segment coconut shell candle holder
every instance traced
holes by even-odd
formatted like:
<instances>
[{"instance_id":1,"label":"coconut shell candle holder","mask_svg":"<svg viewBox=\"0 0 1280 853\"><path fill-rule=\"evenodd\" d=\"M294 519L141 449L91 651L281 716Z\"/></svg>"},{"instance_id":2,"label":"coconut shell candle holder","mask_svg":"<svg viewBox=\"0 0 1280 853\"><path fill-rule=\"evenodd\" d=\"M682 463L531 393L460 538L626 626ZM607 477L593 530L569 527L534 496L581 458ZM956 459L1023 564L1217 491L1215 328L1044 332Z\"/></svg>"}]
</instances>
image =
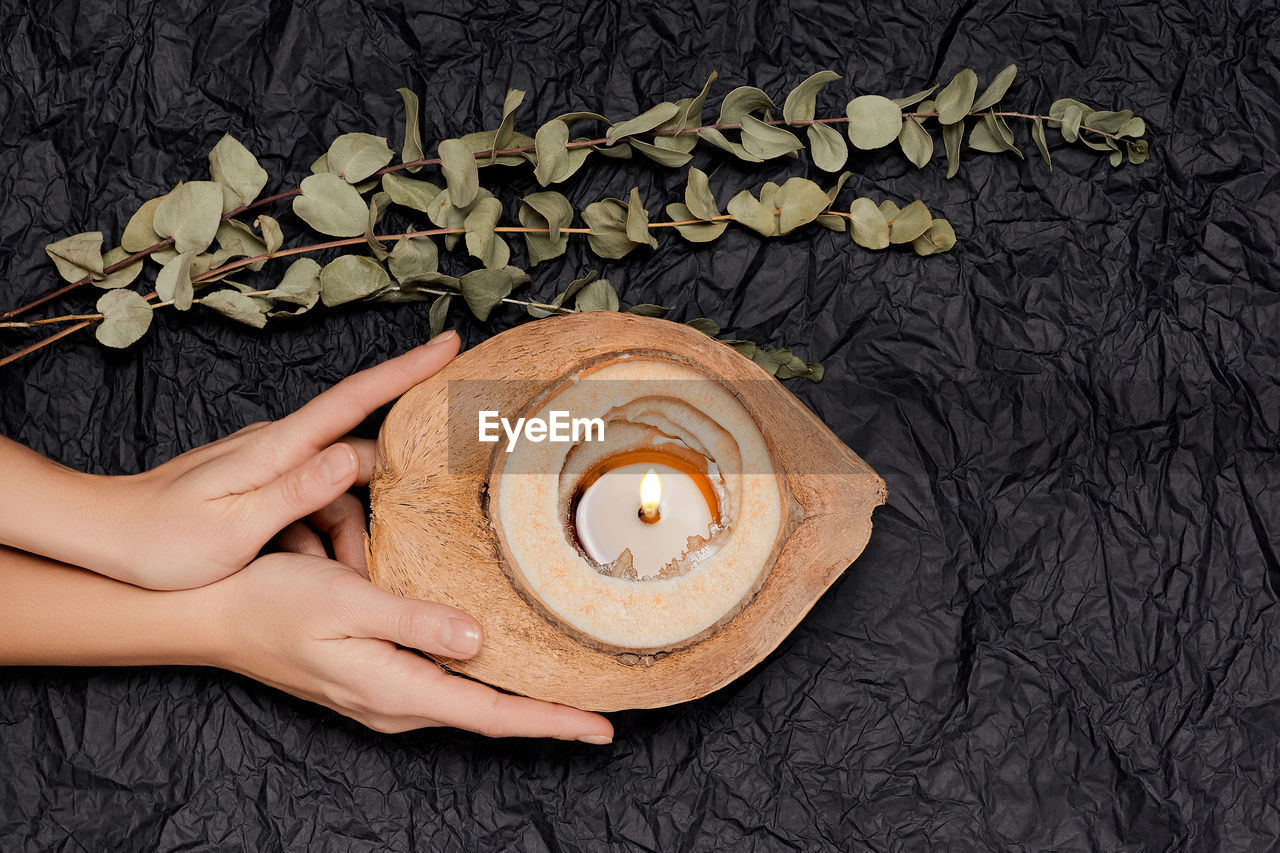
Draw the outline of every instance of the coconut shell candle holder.
<instances>
[{"instance_id":1,"label":"coconut shell candle holder","mask_svg":"<svg viewBox=\"0 0 1280 853\"><path fill-rule=\"evenodd\" d=\"M593 312L530 322L483 342L401 397L381 429L371 491L369 566L374 583L397 594L449 604L473 614L485 628L485 647L470 661L439 660L450 669L509 691L591 710L658 707L699 698L743 674L777 646L866 545L873 511L886 497L884 481L783 386L733 349L681 324L613 312ZM498 432L481 441L486 423Z\"/></svg>"}]
</instances>

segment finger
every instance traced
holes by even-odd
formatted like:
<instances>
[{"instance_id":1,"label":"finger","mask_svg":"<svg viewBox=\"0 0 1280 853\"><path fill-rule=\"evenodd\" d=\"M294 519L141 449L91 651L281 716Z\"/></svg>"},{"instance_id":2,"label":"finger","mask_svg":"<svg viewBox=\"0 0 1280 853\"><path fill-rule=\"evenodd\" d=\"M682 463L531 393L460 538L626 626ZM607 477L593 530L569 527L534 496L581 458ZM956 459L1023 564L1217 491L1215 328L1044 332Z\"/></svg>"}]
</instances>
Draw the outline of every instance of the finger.
<instances>
[{"instance_id":1,"label":"finger","mask_svg":"<svg viewBox=\"0 0 1280 853\"><path fill-rule=\"evenodd\" d=\"M344 492L332 502L311 515L310 520L318 530L329 535L336 560L356 570L368 578L365 549L366 520L363 504L352 494Z\"/></svg>"},{"instance_id":2,"label":"finger","mask_svg":"<svg viewBox=\"0 0 1280 853\"><path fill-rule=\"evenodd\" d=\"M352 618L350 628L355 636L388 640L399 645L454 659L469 658L478 652L483 643L483 632L479 624L465 612L442 604L401 597L384 591L369 583L360 594L349 599Z\"/></svg>"},{"instance_id":3,"label":"finger","mask_svg":"<svg viewBox=\"0 0 1280 853\"><path fill-rule=\"evenodd\" d=\"M355 452L348 446L340 443L310 457L297 467L274 479L259 488L236 497L250 518L250 523L264 542L294 521L305 518L331 504L352 485L358 472L358 460Z\"/></svg>"},{"instance_id":4,"label":"finger","mask_svg":"<svg viewBox=\"0 0 1280 853\"><path fill-rule=\"evenodd\" d=\"M342 441L352 447L359 457L359 472L355 480L356 485L367 486L370 481L376 454L376 442L369 439L349 437L343 437Z\"/></svg>"},{"instance_id":5,"label":"finger","mask_svg":"<svg viewBox=\"0 0 1280 853\"><path fill-rule=\"evenodd\" d=\"M326 558L327 554L322 542L318 534L301 521L295 521L289 525L276 536L276 543L279 550L292 553L313 555Z\"/></svg>"},{"instance_id":6,"label":"finger","mask_svg":"<svg viewBox=\"0 0 1280 853\"><path fill-rule=\"evenodd\" d=\"M601 715L562 705L502 693L479 683L450 675L423 686L424 714L441 724L470 730L491 737L546 737L564 740L578 740L601 745L611 742L613 735L612 724Z\"/></svg>"},{"instance_id":7,"label":"finger","mask_svg":"<svg viewBox=\"0 0 1280 853\"><path fill-rule=\"evenodd\" d=\"M283 436L290 446L300 448L300 452L312 453L338 440L381 406L397 398L415 385L433 375L446 365L457 353L461 340L451 330L400 356L349 376L311 400L295 412L272 425L270 429L274 435Z\"/></svg>"}]
</instances>

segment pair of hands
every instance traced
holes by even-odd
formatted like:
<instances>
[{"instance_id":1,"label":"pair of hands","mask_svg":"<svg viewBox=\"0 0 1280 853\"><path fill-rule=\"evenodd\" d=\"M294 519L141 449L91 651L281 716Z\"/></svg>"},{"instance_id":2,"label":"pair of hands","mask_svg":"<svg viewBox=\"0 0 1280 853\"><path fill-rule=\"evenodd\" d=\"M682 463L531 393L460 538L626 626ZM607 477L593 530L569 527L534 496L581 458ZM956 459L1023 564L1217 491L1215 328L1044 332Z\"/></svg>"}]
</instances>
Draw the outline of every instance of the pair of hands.
<instances>
[{"instance_id":1,"label":"pair of hands","mask_svg":"<svg viewBox=\"0 0 1280 853\"><path fill-rule=\"evenodd\" d=\"M93 570L135 585L160 590L189 589L202 600L198 609L209 614L208 661L335 710L382 732L441 725L456 726L492 736L535 736L609 743L613 727L600 715L506 694L448 673L408 648L461 660L477 653L484 639L476 619L452 607L394 596L369 583L365 561L364 507L347 489L369 482L374 453L371 441L343 437L375 410L441 369L459 351L458 335L450 332L401 356L348 377L282 420L255 424L136 476L97 478L100 500L135 519L155 519L151 531L142 538L128 530L101 530ZM336 561L328 559L319 532L330 537ZM282 552L256 556L274 539Z\"/></svg>"}]
</instances>

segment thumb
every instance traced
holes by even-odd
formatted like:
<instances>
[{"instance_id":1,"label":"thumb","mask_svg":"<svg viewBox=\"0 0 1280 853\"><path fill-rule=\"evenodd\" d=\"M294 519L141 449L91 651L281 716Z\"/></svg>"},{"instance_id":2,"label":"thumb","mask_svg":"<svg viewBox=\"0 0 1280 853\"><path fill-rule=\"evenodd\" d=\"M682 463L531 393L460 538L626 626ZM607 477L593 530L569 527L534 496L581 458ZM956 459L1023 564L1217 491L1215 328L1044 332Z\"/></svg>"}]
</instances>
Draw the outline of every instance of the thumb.
<instances>
[{"instance_id":1,"label":"thumb","mask_svg":"<svg viewBox=\"0 0 1280 853\"><path fill-rule=\"evenodd\" d=\"M300 465L247 495L255 520L266 528L263 542L292 523L329 505L352 486L359 471L359 460L355 451L347 444L337 443L312 456Z\"/></svg>"}]
</instances>

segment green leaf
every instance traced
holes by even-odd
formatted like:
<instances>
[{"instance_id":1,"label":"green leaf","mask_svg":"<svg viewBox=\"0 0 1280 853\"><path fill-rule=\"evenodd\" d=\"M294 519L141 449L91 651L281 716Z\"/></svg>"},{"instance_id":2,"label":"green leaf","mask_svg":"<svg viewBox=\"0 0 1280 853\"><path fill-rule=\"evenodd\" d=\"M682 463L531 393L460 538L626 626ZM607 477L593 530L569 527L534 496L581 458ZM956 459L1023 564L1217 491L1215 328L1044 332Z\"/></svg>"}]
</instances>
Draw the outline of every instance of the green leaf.
<instances>
[{"instance_id":1,"label":"green leaf","mask_svg":"<svg viewBox=\"0 0 1280 853\"><path fill-rule=\"evenodd\" d=\"M163 266L157 275L155 288L157 294L162 301L171 302L177 311L187 311L191 306L194 295L194 289L191 277L191 268L194 255L188 252L180 254Z\"/></svg>"},{"instance_id":2,"label":"green leaf","mask_svg":"<svg viewBox=\"0 0 1280 853\"><path fill-rule=\"evenodd\" d=\"M453 298L452 294L445 294L437 297L430 306L428 318L429 324L429 337L434 338L443 332L450 306Z\"/></svg>"},{"instance_id":3,"label":"green leaf","mask_svg":"<svg viewBox=\"0 0 1280 853\"><path fill-rule=\"evenodd\" d=\"M891 221L889 239L891 243L899 244L911 242L922 235L931 226L933 219L927 207L922 201L916 200L900 211Z\"/></svg>"},{"instance_id":4,"label":"green leaf","mask_svg":"<svg viewBox=\"0 0 1280 853\"><path fill-rule=\"evenodd\" d=\"M263 328L267 322L266 307L261 301L232 290L219 290L201 297L200 304L212 309L229 318L256 328Z\"/></svg>"},{"instance_id":5,"label":"green leaf","mask_svg":"<svg viewBox=\"0 0 1280 853\"><path fill-rule=\"evenodd\" d=\"M1052 173L1052 159L1046 142L1044 123L1040 118L1035 118L1033 121L1031 136L1039 151L1049 168Z\"/></svg>"},{"instance_id":6,"label":"green leaf","mask_svg":"<svg viewBox=\"0 0 1280 853\"><path fill-rule=\"evenodd\" d=\"M153 313L152 308L140 294L128 289L116 289L104 294L97 301L95 309L105 317L95 330L95 336L100 343L113 348L125 348L140 339L146 332L151 324Z\"/></svg>"},{"instance_id":7,"label":"green leaf","mask_svg":"<svg viewBox=\"0 0 1280 853\"><path fill-rule=\"evenodd\" d=\"M741 121L741 136L743 148L750 154L763 160L786 155L803 149L803 143L792 133L780 127L770 125L752 116L742 116Z\"/></svg>"},{"instance_id":8,"label":"green leaf","mask_svg":"<svg viewBox=\"0 0 1280 853\"><path fill-rule=\"evenodd\" d=\"M569 136L568 126L561 121L553 120L539 127L535 136L537 163L535 170L535 177L541 186L547 186L560 180L570 165L569 151L566 147Z\"/></svg>"},{"instance_id":9,"label":"green leaf","mask_svg":"<svg viewBox=\"0 0 1280 853\"><path fill-rule=\"evenodd\" d=\"M761 162L762 158L748 152L743 145L730 141L717 129L710 127L699 128L698 136L720 149L734 155L747 162Z\"/></svg>"},{"instance_id":10,"label":"green leaf","mask_svg":"<svg viewBox=\"0 0 1280 853\"><path fill-rule=\"evenodd\" d=\"M319 299L321 286L320 282L321 266L312 258L302 258L293 262L285 272L281 282L267 294L268 298L298 306L297 310L291 313L301 313L313 308Z\"/></svg>"},{"instance_id":11,"label":"green leaf","mask_svg":"<svg viewBox=\"0 0 1280 853\"><path fill-rule=\"evenodd\" d=\"M693 243L709 242L719 237L726 229L730 220L720 220L675 226L677 231L686 239ZM672 221L678 221L694 220L703 218L696 215L683 203L673 203L666 205L665 210Z\"/></svg>"},{"instance_id":12,"label":"green leaf","mask_svg":"<svg viewBox=\"0 0 1280 853\"><path fill-rule=\"evenodd\" d=\"M1083 114L1087 115L1093 112L1093 108L1081 101L1071 98L1061 98L1053 102L1049 111L1049 116L1052 121L1061 122L1064 118L1067 109L1073 106L1077 107Z\"/></svg>"},{"instance_id":13,"label":"green leaf","mask_svg":"<svg viewBox=\"0 0 1280 853\"><path fill-rule=\"evenodd\" d=\"M898 139L899 144L907 158L918 168L923 168L932 157L934 149L934 140L916 117L907 117L903 124Z\"/></svg>"},{"instance_id":14,"label":"green leaf","mask_svg":"<svg viewBox=\"0 0 1280 853\"><path fill-rule=\"evenodd\" d=\"M823 70L814 74L799 84L787 97L783 106L783 120L792 126L803 121L812 121L816 113L816 97L827 83L841 79L839 74L830 70Z\"/></svg>"},{"instance_id":15,"label":"green leaf","mask_svg":"<svg viewBox=\"0 0 1280 853\"><path fill-rule=\"evenodd\" d=\"M1127 154L1129 162L1136 165L1147 161L1149 157L1149 146L1147 140L1138 140L1133 142L1127 143Z\"/></svg>"},{"instance_id":16,"label":"green leaf","mask_svg":"<svg viewBox=\"0 0 1280 853\"><path fill-rule=\"evenodd\" d=\"M777 216L773 211L773 206L764 204L749 191L743 190L733 197L727 205L727 211L736 221L766 237L776 236L778 232Z\"/></svg>"},{"instance_id":17,"label":"green leaf","mask_svg":"<svg viewBox=\"0 0 1280 853\"><path fill-rule=\"evenodd\" d=\"M712 70L698 95L691 98L680 99L677 103L679 112L671 129L680 131L701 126L704 104L712 84L718 77L718 73Z\"/></svg>"},{"instance_id":18,"label":"green leaf","mask_svg":"<svg viewBox=\"0 0 1280 853\"><path fill-rule=\"evenodd\" d=\"M688 321L684 324L713 338L720 334L721 329L719 325L709 318L699 317Z\"/></svg>"},{"instance_id":19,"label":"green leaf","mask_svg":"<svg viewBox=\"0 0 1280 853\"><path fill-rule=\"evenodd\" d=\"M351 184L356 184L368 178L391 161L393 154L385 138L365 133L349 133L338 136L333 142L327 152L327 160L329 171Z\"/></svg>"},{"instance_id":20,"label":"green leaf","mask_svg":"<svg viewBox=\"0 0 1280 853\"><path fill-rule=\"evenodd\" d=\"M940 124L949 125L963 120L972 109L978 81L976 73L971 69L966 68L959 72L947 85L937 97L938 119Z\"/></svg>"},{"instance_id":21,"label":"green leaf","mask_svg":"<svg viewBox=\"0 0 1280 853\"><path fill-rule=\"evenodd\" d=\"M255 218L254 224L262 234L262 240L267 254L273 255L283 246L283 232L277 220L270 216L263 214Z\"/></svg>"},{"instance_id":22,"label":"green leaf","mask_svg":"<svg viewBox=\"0 0 1280 853\"><path fill-rule=\"evenodd\" d=\"M212 181L196 181L181 184L162 199L155 211L153 227L161 237L173 237L177 252L203 252L211 244L221 222L223 194L221 185Z\"/></svg>"},{"instance_id":23,"label":"green leaf","mask_svg":"<svg viewBox=\"0 0 1280 853\"><path fill-rule=\"evenodd\" d=\"M320 233L338 237L355 237L364 234L368 213L365 203L356 188L332 173L322 173L304 178L300 185L301 195L295 197L292 204L293 211L310 226Z\"/></svg>"},{"instance_id":24,"label":"green leaf","mask_svg":"<svg viewBox=\"0 0 1280 853\"><path fill-rule=\"evenodd\" d=\"M681 110L675 103L663 102L653 107L634 118L611 126L606 135L607 142L611 144L626 136L632 136L654 130L667 121L677 116Z\"/></svg>"},{"instance_id":25,"label":"green leaf","mask_svg":"<svg viewBox=\"0 0 1280 853\"><path fill-rule=\"evenodd\" d=\"M988 153L998 153L1008 150L1003 140L994 135L989 123L984 120L976 123L970 133L969 146L974 149Z\"/></svg>"},{"instance_id":26,"label":"green leaf","mask_svg":"<svg viewBox=\"0 0 1280 853\"><path fill-rule=\"evenodd\" d=\"M807 135L814 164L819 168L828 172L837 172L845 165L848 155L848 149L843 137L838 131L826 124L810 124L807 130Z\"/></svg>"},{"instance_id":27,"label":"green leaf","mask_svg":"<svg viewBox=\"0 0 1280 853\"><path fill-rule=\"evenodd\" d=\"M382 188L395 204L423 212L427 211L442 191L441 187L429 182L407 178L394 173L388 173L382 176Z\"/></svg>"},{"instance_id":28,"label":"green leaf","mask_svg":"<svg viewBox=\"0 0 1280 853\"><path fill-rule=\"evenodd\" d=\"M974 102L970 111L975 112L981 112L995 105L1005 95L1014 79L1018 67L1014 64L1010 64L1001 71L983 93Z\"/></svg>"},{"instance_id":29,"label":"green leaf","mask_svg":"<svg viewBox=\"0 0 1280 853\"><path fill-rule=\"evenodd\" d=\"M106 290L115 289L129 285L135 280L142 270L143 266L143 258L116 271L105 275L103 279L92 281L96 287ZM120 247L110 250L102 256L104 270L126 259L132 254Z\"/></svg>"},{"instance_id":30,"label":"green leaf","mask_svg":"<svg viewBox=\"0 0 1280 853\"><path fill-rule=\"evenodd\" d=\"M474 202L464 207L459 207L453 204L448 192L441 192L430 206L427 212L428 217L438 227L444 229L463 229L466 217L478 201L492 197L491 193L484 188L480 188ZM444 239L446 249L451 250L455 247L461 238L460 234L454 233L445 235Z\"/></svg>"},{"instance_id":31,"label":"green leaf","mask_svg":"<svg viewBox=\"0 0 1280 853\"><path fill-rule=\"evenodd\" d=\"M859 245L869 249L877 250L887 248L890 243L890 228L884 213L868 197L854 199L850 208L850 228L853 241Z\"/></svg>"},{"instance_id":32,"label":"green leaf","mask_svg":"<svg viewBox=\"0 0 1280 853\"><path fill-rule=\"evenodd\" d=\"M455 206L464 207L472 203L479 191L479 181L478 168L475 157L465 143L458 139L448 139L441 142L438 147L438 154L450 199Z\"/></svg>"},{"instance_id":33,"label":"green leaf","mask_svg":"<svg viewBox=\"0 0 1280 853\"><path fill-rule=\"evenodd\" d=\"M628 238L626 226L627 218L627 205L618 199L607 198L587 206L582 213L582 218L592 232L588 237L588 242L591 249L598 257L615 259L623 257L639 245Z\"/></svg>"},{"instance_id":34,"label":"green leaf","mask_svg":"<svg viewBox=\"0 0 1280 853\"><path fill-rule=\"evenodd\" d=\"M655 237L650 233L648 214L641 201L639 195L638 188L633 188L630 193L625 224L626 237L637 244L645 244L657 249L658 243Z\"/></svg>"},{"instance_id":35,"label":"green leaf","mask_svg":"<svg viewBox=\"0 0 1280 853\"><path fill-rule=\"evenodd\" d=\"M401 87L395 90L401 95L405 112L405 130L401 154L402 162L406 163L424 159L425 155L422 145L420 125L420 105L418 95L410 89ZM413 172L420 171L422 165L408 167L408 171Z\"/></svg>"},{"instance_id":36,"label":"green leaf","mask_svg":"<svg viewBox=\"0 0 1280 853\"><path fill-rule=\"evenodd\" d=\"M163 200L163 196L144 202L131 218L128 223L121 238L121 244L124 249L131 254L143 251L163 241L164 238L157 234L154 229L154 218L156 209Z\"/></svg>"},{"instance_id":37,"label":"green leaf","mask_svg":"<svg viewBox=\"0 0 1280 853\"><path fill-rule=\"evenodd\" d=\"M853 145L862 150L871 150L880 148L888 145L898 138L902 125L902 109L890 99L877 95L865 95L852 99L847 106L847 115L849 119L848 136Z\"/></svg>"},{"instance_id":38,"label":"green leaf","mask_svg":"<svg viewBox=\"0 0 1280 853\"><path fill-rule=\"evenodd\" d=\"M224 134L209 154L210 176L222 189L222 214L253 202L265 186L268 179L267 173L260 165L254 155L230 134Z\"/></svg>"},{"instance_id":39,"label":"green leaf","mask_svg":"<svg viewBox=\"0 0 1280 853\"><path fill-rule=\"evenodd\" d=\"M102 253L103 233L95 231L74 235L47 245L44 250L54 263L60 275L68 282L76 282L88 277L102 276L104 266Z\"/></svg>"},{"instance_id":40,"label":"green leaf","mask_svg":"<svg viewBox=\"0 0 1280 853\"><path fill-rule=\"evenodd\" d=\"M936 90L939 87L935 84L929 88L901 98L893 99L895 104L904 110L922 101ZM921 109L920 112L932 112L932 110L927 110Z\"/></svg>"},{"instance_id":41,"label":"green leaf","mask_svg":"<svg viewBox=\"0 0 1280 853\"><path fill-rule=\"evenodd\" d=\"M224 221L218 228L216 239L221 249L215 256L221 263L234 258L244 258L259 257L267 254L266 242L244 223L233 219ZM258 271L264 266L266 260L260 260L248 266L249 270Z\"/></svg>"},{"instance_id":42,"label":"green leaf","mask_svg":"<svg viewBox=\"0 0 1280 853\"><path fill-rule=\"evenodd\" d=\"M599 278L599 271L592 271L585 276L571 281L566 290L557 295L549 304L557 308L562 307L568 299L573 298L581 289ZM544 318L558 312L550 310L548 308L535 305L528 305L527 310L530 315L536 318Z\"/></svg>"},{"instance_id":43,"label":"green leaf","mask_svg":"<svg viewBox=\"0 0 1280 853\"><path fill-rule=\"evenodd\" d=\"M366 225L364 236L372 254L379 260L385 260L389 252L380 240L376 239L375 234L376 226L380 222L391 203L391 198L389 194L383 191L373 195L370 200Z\"/></svg>"},{"instance_id":44,"label":"green leaf","mask_svg":"<svg viewBox=\"0 0 1280 853\"><path fill-rule=\"evenodd\" d=\"M575 309L580 312L601 311L618 311L620 303L614 287L607 279L599 278L587 284L577 293L574 305Z\"/></svg>"},{"instance_id":45,"label":"green leaf","mask_svg":"<svg viewBox=\"0 0 1280 853\"><path fill-rule=\"evenodd\" d=\"M476 201L463 223L466 233L466 245L469 254L478 259L488 269L505 267L510 258L510 251L505 241L496 235L494 230L503 212L502 204L498 199L492 197Z\"/></svg>"},{"instance_id":46,"label":"green leaf","mask_svg":"<svg viewBox=\"0 0 1280 853\"><path fill-rule=\"evenodd\" d=\"M653 161L670 168L679 168L688 163L693 158L690 153L663 147L634 139L629 142L631 147Z\"/></svg>"},{"instance_id":47,"label":"green leaf","mask_svg":"<svg viewBox=\"0 0 1280 853\"><path fill-rule=\"evenodd\" d=\"M1134 117L1132 111L1128 110L1115 111L1101 110L1093 113L1089 116L1087 125L1094 130L1106 133L1116 133Z\"/></svg>"},{"instance_id":48,"label":"green leaf","mask_svg":"<svg viewBox=\"0 0 1280 853\"><path fill-rule=\"evenodd\" d=\"M388 256L387 263L390 272L400 284L405 284L430 280L438 273L438 249L433 239L426 236L403 237L398 240Z\"/></svg>"},{"instance_id":49,"label":"green leaf","mask_svg":"<svg viewBox=\"0 0 1280 853\"><path fill-rule=\"evenodd\" d=\"M510 147L514 134L514 113L523 102L526 92L518 89L509 89L505 95L500 125L496 132L493 144L492 153L489 158L490 163L495 162L498 156L496 152Z\"/></svg>"},{"instance_id":50,"label":"green leaf","mask_svg":"<svg viewBox=\"0 0 1280 853\"><path fill-rule=\"evenodd\" d=\"M720 339L720 342L726 344L745 357L749 359L753 359L758 349L756 343L748 340L726 339Z\"/></svg>"},{"instance_id":51,"label":"green leaf","mask_svg":"<svg viewBox=\"0 0 1280 853\"><path fill-rule=\"evenodd\" d=\"M829 201L826 193L818 184L804 178L792 177L785 182L778 191L775 198L778 209L778 227L781 234L786 234L799 227L812 221L828 207Z\"/></svg>"},{"instance_id":52,"label":"green leaf","mask_svg":"<svg viewBox=\"0 0 1280 853\"><path fill-rule=\"evenodd\" d=\"M1117 136L1122 137L1137 138L1143 136L1145 132L1145 121L1139 117L1132 117L1125 122L1117 132Z\"/></svg>"},{"instance_id":53,"label":"green leaf","mask_svg":"<svg viewBox=\"0 0 1280 853\"><path fill-rule=\"evenodd\" d=\"M944 219L934 219L928 229L919 237L913 241L913 247L917 254L923 256L949 251L955 245L956 239L954 230L948 221Z\"/></svg>"},{"instance_id":54,"label":"green leaf","mask_svg":"<svg viewBox=\"0 0 1280 853\"><path fill-rule=\"evenodd\" d=\"M536 161L536 156L529 152L523 152L519 154L495 154L496 151L511 148L532 148L535 139L524 134L512 131L504 145L497 145L498 130L491 130L466 134L460 138L476 158L478 168L494 165L513 166Z\"/></svg>"},{"instance_id":55,"label":"green leaf","mask_svg":"<svg viewBox=\"0 0 1280 853\"><path fill-rule=\"evenodd\" d=\"M650 303L641 303L628 308L626 313L646 317L661 318L671 311L671 308Z\"/></svg>"},{"instance_id":56,"label":"green leaf","mask_svg":"<svg viewBox=\"0 0 1280 853\"><path fill-rule=\"evenodd\" d=\"M1084 114L1080 108L1072 104L1066 108L1061 121L1061 134L1067 142L1075 142L1079 137L1079 133Z\"/></svg>"},{"instance_id":57,"label":"green leaf","mask_svg":"<svg viewBox=\"0 0 1280 853\"><path fill-rule=\"evenodd\" d=\"M728 93L723 100L720 113L716 125L736 125L741 124L743 119L753 112L761 110L774 109L775 105L769 96L758 88L750 86L741 86Z\"/></svg>"},{"instance_id":58,"label":"green leaf","mask_svg":"<svg viewBox=\"0 0 1280 853\"><path fill-rule=\"evenodd\" d=\"M891 220L902 211L896 203L889 199L885 199L878 205L879 211L885 216L887 220Z\"/></svg>"},{"instance_id":59,"label":"green leaf","mask_svg":"<svg viewBox=\"0 0 1280 853\"><path fill-rule=\"evenodd\" d=\"M964 130L964 122L960 121L950 125L944 125L942 133L948 164L947 178L951 179L958 173Z\"/></svg>"},{"instance_id":60,"label":"green leaf","mask_svg":"<svg viewBox=\"0 0 1280 853\"><path fill-rule=\"evenodd\" d=\"M685 193L685 204L688 210L692 212L694 218L710 220L721 213L710 189L708 176L700 169L694 167L689 169Z\"/></svg>"},{"instance_id":61,"label":"green leaf","mask_svg":"<svg viewBox=\"0 0 1280 853\"><path fill-rule=\"evenodd\" d=\"M561 233L561 229L569 226L573 220L574 210L567 198L558 192L548 191L528 195L522 201L518 215L522 226L529 228L547 228L549 233L525 233L525 238L531 266L563 255L567 247L568 235Z\"/></svg>"},{"instance_id":62,"label":"green leaf","mask_svg":"<svg viewBox=\"0 0 1280 853\"><path fill-rule=\"evenodd\" d=\"M329 308L367 297L390 285L390 278L385 268L373 259L365 256L343 255L326 264L320 273L321 300Z\"/></svg>"},{"instance_id":63,"label":"green leaf","mask_svg":"<svg viewBox=\"0 0 1280 853\"><path fill-rule=\"evenodd\" d=\"M528 275L523 271L513 267L506 267L498 269L475 270L464 275L459 279L459 288L464 299L475 317L481 321L486 321L492 311L515 287L528 281Z\"/></svg>"}]
</instances>

